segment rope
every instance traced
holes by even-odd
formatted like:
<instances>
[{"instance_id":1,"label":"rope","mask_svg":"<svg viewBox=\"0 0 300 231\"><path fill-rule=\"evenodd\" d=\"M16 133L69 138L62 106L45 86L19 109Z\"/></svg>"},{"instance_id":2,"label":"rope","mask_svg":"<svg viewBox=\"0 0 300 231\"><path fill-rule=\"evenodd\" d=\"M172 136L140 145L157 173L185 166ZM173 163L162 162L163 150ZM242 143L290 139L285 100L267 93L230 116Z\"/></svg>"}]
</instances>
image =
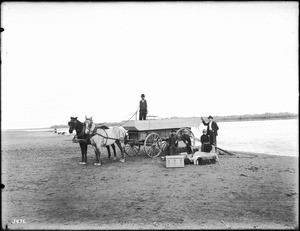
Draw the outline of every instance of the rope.
<instances>
[{"instance_id":1,"label":"rope","mask_svg":"<svg viewBox=\"0 0 300 231\"><path fill-rule=\"evenodd\" d=\"M136 114L137 114L138 110L132 114L129 114L132 116L130 118L120 125L117 127L120 127L127 123L127 122L131 120L132 117ZM106 121L105 123L101 123L97 125L97 129L98 127L98 125L104 125L108 123Z\"/></svg>"},{"instance_id":2,"label":"rope","mask_svg":"<svg viewBox=\"0 0 300 231\"><path fill-rule=\"evenodd\" d=\"M127 123L130 119L131 120L132 117L136 114L137 114L138 110L137 111L133 113L129 119L117 127L120 127Z\"/></svg>"}]
</instances>

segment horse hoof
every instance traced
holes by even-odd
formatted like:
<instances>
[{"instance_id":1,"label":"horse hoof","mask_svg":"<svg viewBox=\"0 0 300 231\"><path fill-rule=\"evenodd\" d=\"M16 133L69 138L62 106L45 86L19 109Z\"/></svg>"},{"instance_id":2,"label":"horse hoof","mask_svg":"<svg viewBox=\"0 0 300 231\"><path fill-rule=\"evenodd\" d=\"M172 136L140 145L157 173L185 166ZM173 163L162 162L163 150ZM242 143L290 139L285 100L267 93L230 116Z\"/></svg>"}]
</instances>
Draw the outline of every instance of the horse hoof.
<instances>
[{"instance_id":1,"label":"horse hoof","mask_svg":"<svg viewBox=\"0 0 300 231\"><path fill-rule=\"evenodd\" d=\"M125 159L119 159L121 160L119 161L124 163L125 161Z\"/></svg>"},{"instance_id":2,"label":"horse hoof","mask_svg":"<svg viewBox=\"0 0 300 231\"><path fill-rule=\"evenodd\" d=\"M102 164L98 163L94 163L94 165L97 165L98 166Z\"/></svg>"}]
</instances>

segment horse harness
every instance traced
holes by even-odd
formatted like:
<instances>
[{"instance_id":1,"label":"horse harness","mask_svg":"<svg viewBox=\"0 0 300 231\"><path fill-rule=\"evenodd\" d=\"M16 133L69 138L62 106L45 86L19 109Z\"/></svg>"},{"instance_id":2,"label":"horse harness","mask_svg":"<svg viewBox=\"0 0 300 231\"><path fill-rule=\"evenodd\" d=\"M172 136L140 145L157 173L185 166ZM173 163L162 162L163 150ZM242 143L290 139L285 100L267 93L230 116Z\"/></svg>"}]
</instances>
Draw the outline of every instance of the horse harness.
<instances>
[{"instance_id":1,"label":"horse harness","mask_svg":"<svg viewBox=\"0 0 300 231\"><path fill-rule=\"evenodd\" d=\"M98 135L106 139L105 142L104 146L108 145L107 144L108 139L116 140L120 140L119 139L113 138L108 136L108 135L105 129L99 128L102 129L106 134L106 136L102 135L97 132L97 127L95 127L95 128L92 133L91 132L90 138L96 135ZM89 126L91 129L91 124Z\"/></svg>"}]
</instances>

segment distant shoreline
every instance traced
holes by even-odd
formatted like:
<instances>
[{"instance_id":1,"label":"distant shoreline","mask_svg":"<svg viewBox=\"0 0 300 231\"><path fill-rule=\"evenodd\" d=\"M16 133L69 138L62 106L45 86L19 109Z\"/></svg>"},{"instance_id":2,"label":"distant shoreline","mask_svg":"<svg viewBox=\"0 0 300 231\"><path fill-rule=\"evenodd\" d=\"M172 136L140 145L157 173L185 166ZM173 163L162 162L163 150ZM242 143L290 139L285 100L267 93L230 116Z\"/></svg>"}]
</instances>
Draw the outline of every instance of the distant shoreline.
<instances>
[{"instance_id":1,"label":"distant shoreline","mask_svg":"<svg viewBox=\"0 0 300 231\"><path fill-rule=\"evenodd\" d=\"M214 117L215 121L220 122L234 122L251 121L255 121L276 120L283 120L298 119L298 115L296 114L289 113L288 115L279 117L278 114L271 115L272 116L268 117L269 115L268 113L265 114L256 116L254 115L231 116L216 116ZM0 129L3 131L24 130L30 130L49 129L53 129L58 128L56 129L68 128L68 125L54 125L50 127L39 128L9 129ZM116 122L106 123L107 126L117 126L121 125L124 121L120 122ZM189 118L193 119L198 118L200 119L202 117L170 117L173 118ZM162 118L165 119L169 119L167 118ZM203 118L206 119L206 117Z\"/></svg>"},{"instance_id":2,"label":"distant shoreline","mask_svg":"<svg viewBox=\"0 0 300 231\"><path fill-rule=\"evenodd\" d=\"M226 120L222 119L219 120L215 119L219 122L235 122L250 121L258 121L273 120L284 120L297 119L298 117L299 116L292 118L291 117L285 118L260 118L244 119L234 119L230 120L228 119L229 120L225 119Z\"/></svg>"}]
</instances>

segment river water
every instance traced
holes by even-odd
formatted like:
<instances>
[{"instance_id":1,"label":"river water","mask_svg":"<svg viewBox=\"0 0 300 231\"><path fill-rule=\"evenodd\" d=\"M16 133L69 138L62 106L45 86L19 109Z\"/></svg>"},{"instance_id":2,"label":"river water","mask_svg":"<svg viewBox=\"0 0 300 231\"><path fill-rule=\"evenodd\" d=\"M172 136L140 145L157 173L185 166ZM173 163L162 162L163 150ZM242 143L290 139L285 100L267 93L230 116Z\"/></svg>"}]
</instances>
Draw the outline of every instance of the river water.
<instances>
[{"instance_id":1,"label":"river water","mask_svg":"<svg viewBox=\"0 0 300 231\"><path fill-rule=\"evenodd\" d=\"M298 124L298 119L290 119L288 120L274 120L252 121L224 122L218 122L219 129L217 139L218 147L226 150L239 151L251 152L276 155L293 156L299 157L299 146L298 139L299 135ZM202 133L202 129L206 128L203 124L198 128L191 128L196 137L200 137L199 128Z\"/></svg>"}]
</instances>

